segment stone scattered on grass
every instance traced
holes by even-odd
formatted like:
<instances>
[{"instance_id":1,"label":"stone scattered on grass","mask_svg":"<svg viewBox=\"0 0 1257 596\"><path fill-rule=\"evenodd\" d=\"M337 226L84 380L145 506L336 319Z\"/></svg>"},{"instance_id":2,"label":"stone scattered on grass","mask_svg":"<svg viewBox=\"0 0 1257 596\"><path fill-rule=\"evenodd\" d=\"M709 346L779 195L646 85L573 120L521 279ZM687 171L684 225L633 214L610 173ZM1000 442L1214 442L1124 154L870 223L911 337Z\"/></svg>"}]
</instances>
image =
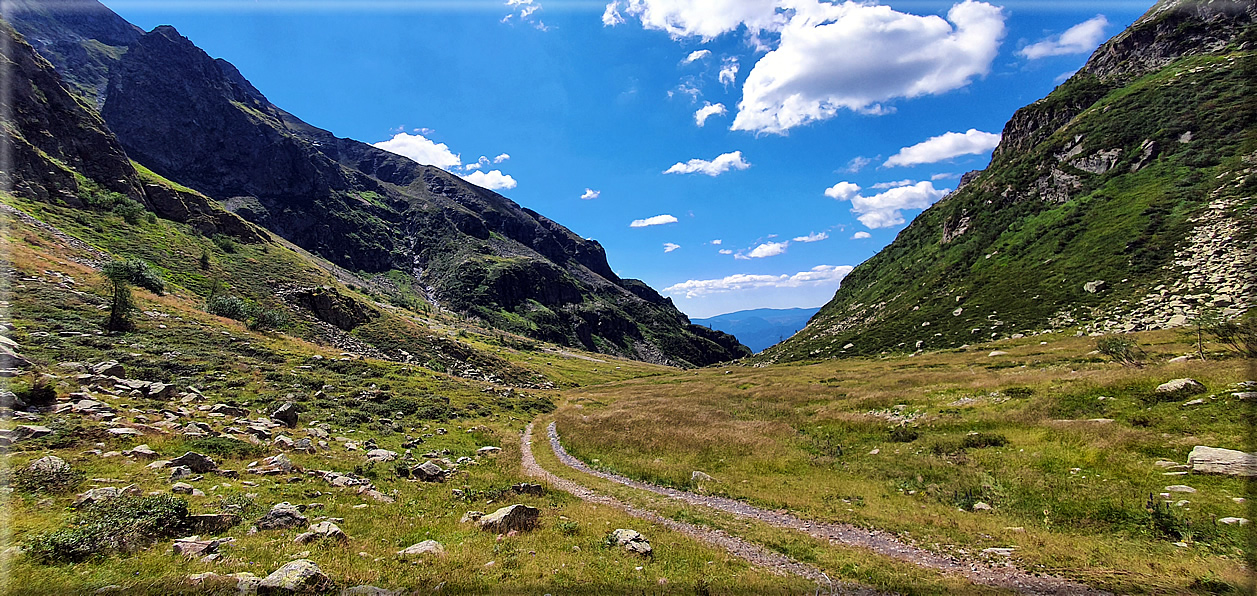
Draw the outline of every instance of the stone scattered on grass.
<instances>
[{"instance_id":1,"label":"stone scattered on grass","mask_svg":"<svg viewBox=\"0 0 1257 596\"><path fill-rule=\"evenodd\" d=\"M653 556L653 550L649 542L639 532L629 529L616 529L609 537L609 541L629 552L644 556Z\"/></svg>"},{"instance_id":2,"label":"stone scattered on grass","mask_svg":"<svg viewBox=\"0 0 1257 596\"><path fill-rule=\"evenodd\" d=\"M287 563L261 580L257 587L257 592L260 596L312 593L320 593L331 587L332 581L315 563L307 559L299 559Z\"/></svg>"},{"instance_id":3,"label":"stone scattered on grass","mask_svg":"<svg viewBox=\"0 0 1257 596\"><path fill-rule=\"evenodd\" d=\"M289 428L294 428L298 425L299 417L296 406L293 402L286 402L270 414L272 419L277 420Z\"/></svg>"},{"instance_id":4,"label":"stone scattered on grass","mask_svg":"<svg viewBox=\"0 0 1257 596\"><path fill-rule=\"evenodd\" d=\"M122 451L122 455L139 459L156 459L161 456L146 444L141 444L131 449Z\"/></svg>"},{"instance_id":5,"label":"stone scattered on grass","mask_svg":"<svg viewBox=\"0 0 1257 596\"><path fill-rule=\"evenodd\" d=\"M478 511L468 511L460 518L459 523L465 523L474 522L478 520L484 516L484 512Z\"/></svg>"},{"instance_id":6,"label":"stone scattered on grass","mask_svg":"<svg viewBox=\"0 0 1257 596\"><path fill-rule=\"evenodd\" d=\"M996 350L989 353L987 357L991 357L1004 356L1009 354L1008 352L1000 350Z\"/></svg>"},{"instance_id":7,"label":"stone scattered on grass","mask_svg":"<svg viewBox=\"0 0 1257 596\"><path fill-rule=\"evenodd\" d=\"M402 550L397 552L397 555L403 558L419 557L425 555L438 556L443 556L445 553L444 546L435 540L425 540L425 541L412 545Z\"/></svg>"},{"instance_id":8,"label":"stone scattered on grass","mask_svg":"<svg viewBox=\"0 0 1257 596\"><path fill-rule=\"evenodd\" d=\"M183 455L171 460L171 464L175 466L186 466L193 472L200 474L210 472L217 469L217 464L211 458L199 453L189 451Z\"/></svg>"},{"instance_id":9,"label":"stone scattered on grass","mask_svg":"<svg viewBox=\"0 0 1257 596\"><path fill-rule=\"evenodd\" d=\"M348 538L346 534L335 524L329 521L322 521L310 526L308 531L299 535L294 541L296 544L304 544L325 539L337 542L345 542Z\"/></svg>"},{"instance_id":10,"label":"stone scattered on grass","mask_svg":"<svg viewBox=\"0 0 1257 596\"><path fill-rule=\"evenodd\" d=\"M1194 488L1186 485L1171 485L1164 488L1165 491L1171 493L1177 492L1186 493L1195 493L1198 491Z\"/></svg>"},{"instance_id":11,"label":"stone scattered on grass","mask_svg":"<svg viewBox=\"0 0 1257 596\"><path fill-rule=\"evenodd\" d=\"M972 509L975 512L986 512L994 510L989 504L982 502L977 502L973 504Z\"/></svg>"},{"instance_id":12,"label":"stone scattered on grass","mask_svg":"<svg viewBox=\"0 0 1257 596\"><path fill-rule=\"evenodd\" d=\"M1248 519L1239 517L1226 517L1218 519L1218 522L1223 524L1230 525L1236 524L1239 525L1246 525L1250 522Z\"/></svg>"},{"instance_id":13,"label":"stone scattered on grass","mask_svg":"<svg viewBox=\"0 0 1257 596\"><path fill-rule=\"evenodd\" d=\"M384 449L375 449L368 451L366 455L368 460L377 463L384 463L393 461L398 457L399 453Z\"/></svg>"},{"instance_id":14,"label":"stone scattered on grass","mask_svg":"<svg viewBox=\"0 0 1257 596\"><path fill-rule=\"evenodd\" d=\"M691 474L691 482L709 482L714 481L714 478L704 472L695 470Z\"/></svg>"},{"instance_id":15,"label":"stone scattered on grass","mask_svg":"<svg viewBox=\"0 0 1257 596\"><path fill-rule=\"evenodd\" d=\"M307 524L308 520L301 512L298 507L286 502L278 503L255 524L261 530L284 529L296 527Z\"/></svg>"},{"instance_id":16,"label":"stone scattered on grass","mask_svg":"<svg viewBox=\"0 0 1257 596\"><path fill-rule=\"evenodd\" d=\"M1169 381L1158 386L1155 390L1156 394L1166 397L1185 397L1205 392L1206 390L1205 386L1196 380L1188 378L1182 378Z\"/></svg>"},{"instance_id":17,"label":"stone scattered on grass","mask_svg":"<svg viewBox=\"0 0 1257 596\"><path fill-rule=\"evenodd\" d=\"M479 455L492 455L501 452L501 448L493 446L484 446L477 449L476 454Z\"/></svg>"},{"instance_id":18,"label":"stone scattered on grass","mask_svg":"<svg viewBox=\"0 0 1257 596\"><path fill-rule=\"evenodd\" d=\"M481 530L503 534L512 531L524 531L532 529L536 526L540 515L540 509L522 504L516 504L501 508L491 514L485 515L476 521L477 525Z\"/></svg>"},{"instance_id":19,"label":"stone scattered on grass","mask_svg":"<svg viewBox=\"0 0 1257 596\"><path fill-rule=\"evenodd\" d=\"M1202 474L1217 474L1247 476L1257 476L1257 454L1234 450L1201 446L1195 446L1188 456L1188 463L1191 467L1192 472Z\"/></svg>"},{"instance_id":20,"label":"stone scattered on grass","mask_svg":"<svg viewBox=\"0 0 1257 596\"><path fill-rule=\"evenodd\" d=\"M410 469L410 474L417 479L428 482L439 482L445 480L446 472L437 465L431 461L427 461Z\"/></svg>"}]
</instances>

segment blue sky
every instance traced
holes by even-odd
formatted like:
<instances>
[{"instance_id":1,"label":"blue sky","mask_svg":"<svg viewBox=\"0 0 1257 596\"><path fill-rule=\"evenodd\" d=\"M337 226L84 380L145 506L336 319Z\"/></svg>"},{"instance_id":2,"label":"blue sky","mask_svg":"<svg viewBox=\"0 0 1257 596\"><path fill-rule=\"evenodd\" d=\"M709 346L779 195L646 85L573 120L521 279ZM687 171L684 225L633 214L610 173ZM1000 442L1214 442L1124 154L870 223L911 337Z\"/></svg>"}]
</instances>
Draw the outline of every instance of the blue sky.
<instances>
[{"instance_id":1,"label":"blue sky","mask_svg":"<svg viewBox=\"0 0 1257 596\"><path fill-rule=\"evenodd\" d=\"M1153 1L1065 1L828 3L820 0L631 0L357 1L105 0L106 5L145 30L169 23L211 55L229 60L274 103L316 126L432 163L486 186L603 244L616 273L645 280L694 318L749 308L814 307L829 301L844 273L884 247L920 211L955 187L961 173L985 167L1004 124L1016 109L1046 95L1102 43L1144 13Z\"/></svg>"}]
</instances>

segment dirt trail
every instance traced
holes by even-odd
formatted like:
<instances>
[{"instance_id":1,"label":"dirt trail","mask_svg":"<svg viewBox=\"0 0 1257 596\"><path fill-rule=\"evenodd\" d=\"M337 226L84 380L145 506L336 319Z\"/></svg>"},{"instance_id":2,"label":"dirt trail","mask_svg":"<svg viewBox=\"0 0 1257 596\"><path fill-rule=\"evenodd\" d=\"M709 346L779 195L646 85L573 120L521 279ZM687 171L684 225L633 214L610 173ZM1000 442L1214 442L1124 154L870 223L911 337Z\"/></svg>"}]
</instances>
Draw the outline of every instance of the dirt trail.
<instances>
[{"instance_id":1,"label":"dirt trail","mask_svg":"<svg viewBox=\"0 0 1257 596\"><path fill-rule=\"evenodd\" d=\"M578 471L635 488L652 492L694 505L704 506L767 523L774 526L795 529L806 533L815 538L829 539L830 543L866 548L878 554L924 567L962 576L977 584L1010 589L1022 594L1036 595L1079 595L1096 596L1110 594L1060 577L1044 575L1032 575L1010 565L995 567L983 562L962 560L936 553L905 543L889 533L861 528L850 524L813 522L784 513L758 508L733 499L701 495L641 482L617 475L594 470L566 452L560 443L555 424L551 422L547 429L550 445L562 463Z\"/></svg>"},{"instance_id":2,"label":"dirt trail","mask_svg":"<svg viewBox=\"0 0 1257 596\"><path fill-rule=\"evenodd\" d=\"M649 510L638 508L608 496L601 495L579 484L559 477L547 471L538 464L532 452L532 434L533 426L530 422L521 438L521 452L524 471L528 474L546 481L555 487L572 494L583 500L620 509L635 517L665 526L727 551L755 565L783 575L791 574L803 577L817 583L819 589L829 590L829 593L868 596L881 595L882 593L862 585L845 582L833 582L817 568L797 561L721 531L676 521ZM549 431L554 432L552 424Z\"/></svg>"}]
</instances>

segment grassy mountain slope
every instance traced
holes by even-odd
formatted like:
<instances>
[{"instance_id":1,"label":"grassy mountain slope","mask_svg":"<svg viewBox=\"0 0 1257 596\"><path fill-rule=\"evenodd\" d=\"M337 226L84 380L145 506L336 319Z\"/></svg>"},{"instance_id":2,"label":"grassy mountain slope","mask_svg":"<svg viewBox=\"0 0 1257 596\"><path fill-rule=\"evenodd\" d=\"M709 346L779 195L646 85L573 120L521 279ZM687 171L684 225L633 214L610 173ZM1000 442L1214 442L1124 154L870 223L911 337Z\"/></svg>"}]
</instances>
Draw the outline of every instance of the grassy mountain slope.
<instances>
[{"instance_id":1,"label":"grassy mountain slope","mask_svg":"<svg viewBox=\"0 0 1257 596\"><path fill-rule=\"evenodd\" d=\"M622 280L612 272L601 246L510 200L446 172L313 127L272 104L229 63L211 58L172 28L163 26L134 38L108 65L109 82L100 113L129 156L158 174L223 202L230 210L346 270L356 272L384 291L401 285L446 309L479 319L486 325L542 340L659 363L697 367L750 354L730 336L693 325L668 300L637 280ZM91 33L76 22L99 12L43 10L36 19L15 22L21 32L53 38L60 47ZM65 63L69 81L92 79L77 63Z\"/></svg>"},{"instance_id":2,"label":"grassy mountain slope","mask_svg":"<svg viewBox=\"0 0 1257 596\"><path fill-rule=\"evenodd\" d=\"M1252 277L1257 147L1253 82L1257 64L1253 40L1254 5L1210 2L1162 2L1130 29L1100 48L1086 67L1044 99L1021 110L1011 120L987 170L967 175L960 188L918 216L889 246L850 273L834 297L796 337L765 352L764 360L781 361L959 346L991 338L1069 328L1128 331L1178 326L1207 306L1235 317L1250 307L1256 286Z\"/></svg>"}]
</instances>

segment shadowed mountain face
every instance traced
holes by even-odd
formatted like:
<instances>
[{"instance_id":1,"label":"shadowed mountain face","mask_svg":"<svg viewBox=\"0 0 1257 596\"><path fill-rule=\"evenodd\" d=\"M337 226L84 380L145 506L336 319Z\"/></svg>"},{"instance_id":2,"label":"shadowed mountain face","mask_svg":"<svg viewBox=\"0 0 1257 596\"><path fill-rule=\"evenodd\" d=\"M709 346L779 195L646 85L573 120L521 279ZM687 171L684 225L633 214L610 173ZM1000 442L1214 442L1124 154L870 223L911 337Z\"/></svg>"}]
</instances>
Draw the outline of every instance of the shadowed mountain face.
<instances>
[{"instance_id":1,"label":"shadowed mountain face","mask_svg":"<svg viewBox=\"0 0 1257 596\"><path fill-rule=\"evenodd\" d=\"M987 170L966 174L957 190L921 214L888 246L849 274L832 300L797 335L757 357L772 362L952 347L997 338L1067 329L1079 332L1123 332L1179 326L1204 312L1235 318L1254 306L1257 174L1256 96L1252 82L1257 79L1257 3L1210 0L1163 0L1126 30L1099 48L1078 73L1040 101L1019 110L1010 120Z\"/></svg>"},{"instance_id":2,"label":"shadowed mountain face","mask_svg":"<svg viewBox=\"0 0 1257 596\"><path fill-rule=\"evenodd\" d=\"M733 312L702 319L692 319L693 324L704 326L733 335L742 343L753 351L758 352L789 338L805 326L810 318L820 310L819 308L757 309Z\"/></svg>"},{"instance_id":3,"label":"shadowed mountain face","mask_svg":"<svg viewBox=\"0 0 1257 596\"><path fill-rule=\"evenodd\" d=\"M621 279L609 268L603 247L498 194L476 186L442 170L318 129L273 105L229 63L211 58L168 25L143 34L118 24L118 17L94 1L78 0L62 4L18 6L13 21L21 34L39 37L48 48L127 42L97 62L61 60L62 76L81 93L99 88L98 62L106 67L108 81L100 114L128 156L159 175L208 195L239 215L348 270L412 278L428 298L449 309L483 319L490 324L539 339L653 362L701 366L750 354L730 335L693 325L669 301L640 281Z\"/></svg>"}]
</instances>

